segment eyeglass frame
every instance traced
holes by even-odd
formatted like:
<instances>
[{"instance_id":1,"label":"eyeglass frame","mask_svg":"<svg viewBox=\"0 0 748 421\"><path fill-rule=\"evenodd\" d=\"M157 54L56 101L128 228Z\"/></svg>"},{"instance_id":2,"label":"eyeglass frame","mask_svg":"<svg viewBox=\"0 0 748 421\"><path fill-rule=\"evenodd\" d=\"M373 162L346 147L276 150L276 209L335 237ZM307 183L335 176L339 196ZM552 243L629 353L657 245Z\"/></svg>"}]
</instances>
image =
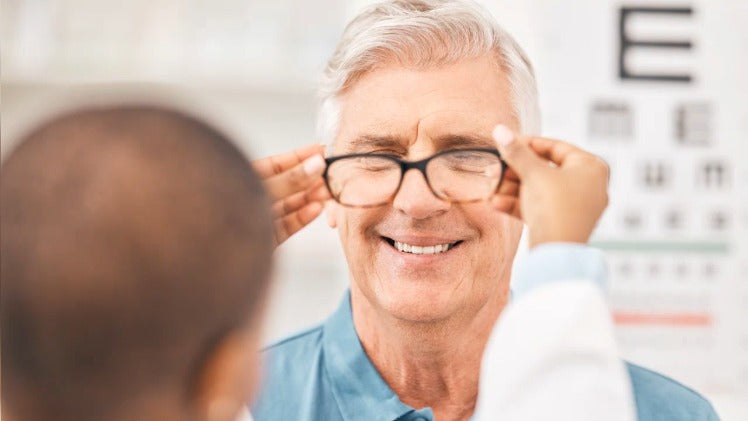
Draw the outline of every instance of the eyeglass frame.
<instances>
[{"instance_id":1,"label":"eyeglass frame","mask_svg":"<svg viewBox=\"0 0 748 421\"><path fill-rule=\"evenodd\" d=\"M329 193L336 202L343 206L354 208L372 208L382 206L392 202L397 195L402 185L406 172L412 169L418 170L423 176L429 189L436 198L451 203L473 203L488 199L490 196L485 198L468 200L454 200L447 198L440 197L435 191L430 182L426 169L429 162L433 159L446 154L457 152L486 152L495 155L499 160L501 167L501 176L494 192L498 191L507 168L507 164L502 158L497 149L487 148L463 148L461 149L449 149L441 151L426 158L418 161L408 161L400 159L392 155L372 153L358 153L339 155L325 158L326 167L322 175ZM400 179L397 187L387 201L370 205L354 205L344 204L340 202L339 197L334 194L329 182L328 171L331 165L335 162L339 160L360 157L371 157L387 159L400 165Z\"/></svg>"}]
</instances>

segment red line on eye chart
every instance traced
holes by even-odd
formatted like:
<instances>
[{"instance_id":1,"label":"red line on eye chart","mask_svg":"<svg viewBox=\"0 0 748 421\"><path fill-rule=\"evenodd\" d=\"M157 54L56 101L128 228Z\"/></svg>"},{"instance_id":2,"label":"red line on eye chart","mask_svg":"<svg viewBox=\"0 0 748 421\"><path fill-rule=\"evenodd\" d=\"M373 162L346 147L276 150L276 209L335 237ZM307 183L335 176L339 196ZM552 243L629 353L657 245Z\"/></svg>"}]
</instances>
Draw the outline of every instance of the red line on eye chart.
<instances>
[{"instance_id":1,"label":"red line on eye chart","mask_svg":"<svg viewBox=\"0 0 748 421\"><path fill-rule=\"evenodd\" d=\"M701 326L705 327L713 325L713 319L710 313L653 313L631 312L623 312L619 311L613 313L614 322L618 325L655 325L678 326L692 326L697 327Z\"/></svg>"}]
</instances>

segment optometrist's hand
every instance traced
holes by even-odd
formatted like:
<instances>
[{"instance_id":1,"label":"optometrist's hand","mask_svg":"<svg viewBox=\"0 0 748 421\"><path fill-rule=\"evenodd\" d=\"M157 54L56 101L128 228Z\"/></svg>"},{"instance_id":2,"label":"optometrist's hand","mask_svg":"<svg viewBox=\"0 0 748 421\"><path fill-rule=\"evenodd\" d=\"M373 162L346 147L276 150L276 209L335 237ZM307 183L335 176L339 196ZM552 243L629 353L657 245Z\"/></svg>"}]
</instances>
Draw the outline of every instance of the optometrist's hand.
<instances>
[{"instance_id":1,"label":"optometrist's hand","mask_svg":"<svg viewBox=\"0 0 748 421\"><path fill-rule=\"evenodd\" d=\"M263 179L273 202L273 210L275 217L275 245L278 246L292 235L310 223L322 212L324 201L331 198L321 176L325 167L323 145L316 144L300 148L294 151L257 160L252 162L253 168Z\"/></svg>"},{"instance_id":2,"label":"optometrist's hand","mask_svg":"<svg viewBox=\"0 0 748 421\"><path fill-rule=\"evenodd\" d=\"M492 205L498 210L522 219L529 227L530 247L550 242L571 242L586 243L608 203L609 168L606 163L594 155L562 141L536 137L524 138L518 137L504 126L497 126L493 134L501 154L509 168L505 174L497 193L491 200Z\"/></svg>"}]
</instances>

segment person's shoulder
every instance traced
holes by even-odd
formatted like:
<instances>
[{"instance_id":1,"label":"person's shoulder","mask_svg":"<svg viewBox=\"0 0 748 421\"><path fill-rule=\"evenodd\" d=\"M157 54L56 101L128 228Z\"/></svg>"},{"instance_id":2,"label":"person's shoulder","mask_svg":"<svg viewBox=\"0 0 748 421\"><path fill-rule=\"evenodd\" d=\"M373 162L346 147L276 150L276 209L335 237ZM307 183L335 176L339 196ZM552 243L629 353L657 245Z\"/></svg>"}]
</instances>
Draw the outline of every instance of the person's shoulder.
<instances>
[{"instance_id":1,"label":"person's shoulder","mask_svg":"<svg viewBox=\"0 0 748 421\"><path fill-rule=\"evenodd\" d=\"M293 419L298 420L331 419L339 419L333 397L325 375L322 340L323 334L323 326L316 326L278 341L264 348L262 352L263 363L262 378L259 394L251 405L251 413L255 420Z\"/></svg>"},{"instance_id":2,"label":"person's shoulder","mask_svg":"<svg viewBox=\"0 0 748 421\"><path fill-rule=\"evenodd\" d=\"M323 327L318 325L272 343L264 348L262 352L266 370L269 376L272 372L285 372L290 371L290 374L300 374L307 371L306 368L319 362L315 356L321 356Z\"/></svg>"},{"instance_id":3,"label":"person's shoulder","mask_svg":"<svg viewBox=\"0 0 748 421\"><path fill-rule=\"evenodd\" d=\"M263 348L263 354L269 354L295 352L308 349L310 347L320 347L323 327L322 325L317 325L284 338L270 344Z\"/></svg>"},{"instance_id":4,"label":"person's shoulder","mask_svg":"<svg viewBox=\"0 0 748 421\"><path fill-rule=\"evenodd\" d=\"M709 401L692 389L664 375L640 366L626 362L632 383L634 396L636 401L638 420L643 421L657 420L659 421L720 420Z\"/></svg>"}]
</instances>

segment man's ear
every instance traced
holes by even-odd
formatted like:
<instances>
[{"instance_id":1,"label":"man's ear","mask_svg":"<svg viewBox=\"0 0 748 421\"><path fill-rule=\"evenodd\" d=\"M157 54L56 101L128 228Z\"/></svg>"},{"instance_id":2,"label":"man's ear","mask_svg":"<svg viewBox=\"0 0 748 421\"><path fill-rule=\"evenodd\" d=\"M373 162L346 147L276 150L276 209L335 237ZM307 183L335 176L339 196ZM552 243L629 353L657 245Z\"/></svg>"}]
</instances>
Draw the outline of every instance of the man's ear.
<instances>
[{"instance_id":1,"label":"man's ear","mask_svg":"<svg viewBox=\"0 0 748 421\"><path fill-rule=\"evenodd\" d=\"M340 205L333 200L328 200L325 204L325 212L327 224L333 229L337 228L337 215L339 211Z\"/></svg>"},{"instance_id":2,"label":"man's ear","mask_svg":"<svg viewBox=\"0 0 748 421\"><path fill-rule=\"evenodd\" d=\"M224 337L213 349L206 359L198 376L195 392L196 409L200 419L208 421L219 420L235 420L244 410L255 394L259 375L259 329L242 329L231 333Z\"/></svg>"}]
</instances>

